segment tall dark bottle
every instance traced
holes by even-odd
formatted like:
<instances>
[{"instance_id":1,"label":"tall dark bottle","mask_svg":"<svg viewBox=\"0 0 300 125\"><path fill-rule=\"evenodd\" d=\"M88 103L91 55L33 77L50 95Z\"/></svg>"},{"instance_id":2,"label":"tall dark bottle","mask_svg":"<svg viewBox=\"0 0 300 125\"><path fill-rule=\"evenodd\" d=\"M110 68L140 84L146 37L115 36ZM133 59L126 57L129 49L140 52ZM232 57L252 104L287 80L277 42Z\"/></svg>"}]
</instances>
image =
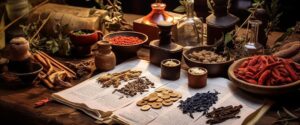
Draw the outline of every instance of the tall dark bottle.
<instances>
[{"instance_id":1,"label":"tall dark bottle","mask_svg":"<svg viewBox=\"0 0 300 125\"><path fill-rule=\"evenodd\" d=\"M160 21L157 26L159 27L160 31L159 35L160 39L154 40L150 42L150 62L155 65L160 66L161 61L167 59L176 59L181 60L183 48L182 46L177 44L172 41L171 36L171 29L174 25L174 24L164 21Z\"/></svg>"},{"instance_id":2,"label":"tall dark bottle","mask_svg":"<svg viewBox=\"0 0 300 125\"><path fill-rule=\"evenodd\" d=\"M207 28L207 45L213 45L216 41L222 37L222 33L223 34L225 35L228 32L232 31L234 29L235 25L239 20L239 18L233 15L228 12L228 0L211 0L210 3L211 7L212 5L213 13L206 18Z\"/></svg>"}]
</instances>

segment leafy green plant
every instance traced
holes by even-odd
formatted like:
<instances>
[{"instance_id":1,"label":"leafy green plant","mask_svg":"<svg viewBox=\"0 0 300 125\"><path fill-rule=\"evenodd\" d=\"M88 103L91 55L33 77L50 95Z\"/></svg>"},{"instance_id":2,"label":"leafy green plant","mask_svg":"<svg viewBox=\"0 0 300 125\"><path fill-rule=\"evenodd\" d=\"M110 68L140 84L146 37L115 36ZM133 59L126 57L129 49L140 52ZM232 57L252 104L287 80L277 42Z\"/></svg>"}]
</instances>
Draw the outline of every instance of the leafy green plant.
<instances>
[{"instance_id":1,"label":"leafy green plant","mask_svg":"<svg viewBox=\"0 0 300 125\"><path fill-rule=\"evenodd\" d=\"M108 15L104 18L104 27L109 31L127 30L132 30L132 26L128 23L127 22L124 18L124 12L123 14L121 5L122 3L118 0L107 0L108 4L107 5L103 5L103 0L100 0L98 4L103 7L103 9L107 10L108 11Z\"/></svg>"},{"instance_id":2,"label":"leafy green plant","mask_svg":"<svg viewBox=\"0 0 300 125\"><path fill-rule=\"evenodd\" d=\"M51 54L55 54L57 53L62 56L69 56L70 54L71 46L71 42L68 36L63 34L63 30L67 28L69 26L67 25L60 26L62 25L58 24L57 24L54 29L54 32L57 36L57 38L52 38L47 41L46 41L45 45L46 43L46 49L47 51L53 53Z\"/></svg>"},{"instance_id":3,"label":"leafy green plant","mask_svg":"<svg viewBox=\"0 0 300 125\"><path fill-rule=\"evenodd\" d=\"M36 37L34 36L38 30L41 26L44 20L43 20L39 17L37 21L35 22L30 23L26 25L20 25L27 40L28 39L30 43L31 52L32 51L39 50L43 50L53 54L57 54L61 56L69 56L70 54L71 46L71 42L69 38L65 35L63 34L63 30L67 28L69 26L67 25L62 26L59 24L58 23L55 27L54 25L54 36L50 37L46 37L40 36L42 35L38 33Z\"/></svg>"}]
</instances>

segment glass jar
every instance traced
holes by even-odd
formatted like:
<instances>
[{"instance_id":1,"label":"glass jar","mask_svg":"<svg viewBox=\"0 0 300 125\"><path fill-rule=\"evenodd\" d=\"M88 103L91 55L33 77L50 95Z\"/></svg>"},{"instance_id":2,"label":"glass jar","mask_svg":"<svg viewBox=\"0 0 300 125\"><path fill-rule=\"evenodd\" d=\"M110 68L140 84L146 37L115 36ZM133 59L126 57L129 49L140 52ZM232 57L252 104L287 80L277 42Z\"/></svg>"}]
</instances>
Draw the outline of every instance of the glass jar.
<instances>
[{"instance_id":1,"label":"glass jar","mask_svg":"<svg viewBox=\"0 0 300 125\"><path fill-rule=\"evenodd\" d=\"M188 0L186 4L185 5L186 10L186 14L183 18L179 20L177 25L176 42L186 48L191 47L203 45L203 24L201 20L197 17L195 16L194 7L194 0Z\"/></svg>"},{"instance_id":2,"label":"glass jar","mask_svg":"<svg viewBox=\"0 0 300 125\"><path fill-rule=\"evenodd\" d=\"M258 20L250 20L248 21L247 32L247 40L249 40L244 46L246 52L248 56L263 54L263 46L258 42L258 38L259 28L262 22ZM250 26L250 30L249 32L249 28Z\"/></svg>"},{"instance_id":3,"label":"glass jar","mask_svg":"<svg viewBox=\"0 0 300 125\"><path fill-rule=\"evenodd\" d=\"M152 11L142 19L142 23L147 25L156 26L159 22L164 21L169 22L173 22L174 18L165 11L166 5L165 3L154 3L152 4L151 5Z\"/></svg>"}]
</instances>

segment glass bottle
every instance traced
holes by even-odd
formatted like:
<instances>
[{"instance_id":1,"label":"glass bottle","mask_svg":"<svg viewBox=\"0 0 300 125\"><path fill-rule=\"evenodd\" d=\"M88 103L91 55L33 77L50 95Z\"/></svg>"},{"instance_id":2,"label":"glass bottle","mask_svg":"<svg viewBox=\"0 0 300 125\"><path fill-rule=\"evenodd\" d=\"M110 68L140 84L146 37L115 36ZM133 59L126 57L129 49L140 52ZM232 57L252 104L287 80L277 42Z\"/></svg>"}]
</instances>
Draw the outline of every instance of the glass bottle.
<instances>
[{"instance_id":1,"label":"glass bottle","mask_svg":"<svg viewBox=\"0 0 300 125\"><path fill-rule=\"evenodd\" d=\"M251 56L254 55L263 54L263 45L262 45L258 42L259 28L262 22L258 20L249 20L248 22L247 31L248 29L247 34L247 39L249 39L249 40L244 46L245 50L247 54L247 55ZM249 28L250 26L250 30L249 32ZM250 35L250 40L249 38Z\"/></svg>"},{"instance_id":2,"label":"glass bottle","mask_svg":"<svg viewBox=\"0 0 300 125\"><path fill-rule=\"evenodd\" d=\"M176 38L177 36L176 42L180 45L184 46L185 47L190 47L203 45L203 24L201 20L197 17L195 16L194 9L194 0L188 0L185 6L186 10L186 15L180 20L179 21L177 25L177 31Z\"/></svg>"},{"instance_id":3,"label":"glass bottle","mask_svg":"<svg viewBox=\"0 0 300 125\"><path fill-rule=\"evenodd\" d=\"M174 18L165 11L166 5L165 3L154 3L152 4L151 5L152 11L142 19L142 23L147 25L156 26L159 22L164 21L169 22L173 22Z\"/></svg>"}]
</instances>

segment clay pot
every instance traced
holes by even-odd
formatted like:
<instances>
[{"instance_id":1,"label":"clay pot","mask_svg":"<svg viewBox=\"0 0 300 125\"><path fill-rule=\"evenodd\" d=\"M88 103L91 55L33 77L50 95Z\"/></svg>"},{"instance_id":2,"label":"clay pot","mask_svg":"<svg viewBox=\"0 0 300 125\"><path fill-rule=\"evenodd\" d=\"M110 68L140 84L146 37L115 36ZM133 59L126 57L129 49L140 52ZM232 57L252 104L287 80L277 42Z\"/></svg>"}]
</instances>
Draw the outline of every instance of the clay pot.
<instances>
[{"instance_id":1,"label":"clay pot","mask_svg":"<svg viewBox=\"0 0 300 125\"><path fill-rule=\"evenodd\" d=\"M180 78L180 76L181 62L179 60L175 59L165 59L167 60L163 60L161 63L161 78L169 80L176 80ZM171 61L172 62L174 62L174 65L168 65L171 63L167 64L167 63Z\"/></svg>"},{"instance_id":2,"label":"clay pot","mask_svg":"<svg viewBox=\"0 0 300 125\"><path fill-rule=\"evenodd\" d=\"M83 29L79 31L81 31L85 33L86 34L82 34L76 33L80 30L75 31L71 31L69 35L72 43L74 44L74 55L79 56L85 56L90 54L91 52L91 46L101 39L103 35L101 31L92 30L84 29Z\"/></svg>"},{"instance_id":3,"label":"clay pot","mask_svg":"<svg viewBox=\"0 0 300 125\"><path fill-rule=\"evenodd\" d=\"M113 51L111 51L111 45L106 41L101 41L97 43L97 45L98 51L94 52L96 53L95 56L95 64L97 69L101 71L107 71L113 69L116 65L116 57Z\"/></svg>"},{"instance_id":4,"label":"clay pot","mask_svg":"<svg viewBox=\"0 0 300 125\"><path fill-rule=\"evenodd\" d=\"M102 36L103 36L101 31L92 30L86 29L80 29L82 30L71 31L70 36L70 38L73 44L78 46L82 45L80 46L92 45L94 44L102 38ZM81 34L75 33L79 31L80 31L81 31L85 33L86 34Z\"/></svg>"},{"instance_id":5,"label":"clay pot","mask_svg":"<svg viewBox=\"0 0 300 125\"><path fill-rule=\"evenodd\" d=\"M188 86L192 88L202 88L206 86L207 82L207 70L205 68L197 67L191 67L193 68L189 68L188 71ZM204 73L195 72L192 70L200 70L204 72Z\"/></svg>"}]
</instances>

